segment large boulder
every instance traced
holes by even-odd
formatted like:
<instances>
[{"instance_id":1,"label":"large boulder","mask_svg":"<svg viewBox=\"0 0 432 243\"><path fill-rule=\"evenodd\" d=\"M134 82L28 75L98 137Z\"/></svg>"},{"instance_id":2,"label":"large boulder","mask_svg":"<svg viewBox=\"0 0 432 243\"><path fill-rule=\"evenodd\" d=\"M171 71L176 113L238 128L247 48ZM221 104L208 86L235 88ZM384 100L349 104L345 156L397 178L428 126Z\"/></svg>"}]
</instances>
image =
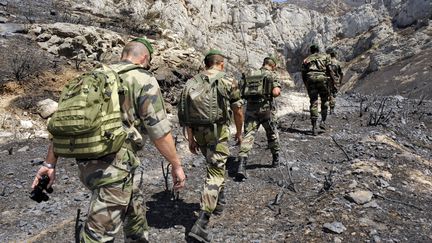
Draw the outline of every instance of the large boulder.
<instances>
[{"instance_id":1,"label":"large boulder","mask_svg":"<svg viewBox=\"0 0 432 243\"><path fill-rule=\"evenodd\" d=\"M38 102L37 101L36 107L37 111L41 116L41 117L46 119L47 118L51 116L57 109L58 107L58 103L50 99L46 99Z\"/></svg>"}]
</instances>

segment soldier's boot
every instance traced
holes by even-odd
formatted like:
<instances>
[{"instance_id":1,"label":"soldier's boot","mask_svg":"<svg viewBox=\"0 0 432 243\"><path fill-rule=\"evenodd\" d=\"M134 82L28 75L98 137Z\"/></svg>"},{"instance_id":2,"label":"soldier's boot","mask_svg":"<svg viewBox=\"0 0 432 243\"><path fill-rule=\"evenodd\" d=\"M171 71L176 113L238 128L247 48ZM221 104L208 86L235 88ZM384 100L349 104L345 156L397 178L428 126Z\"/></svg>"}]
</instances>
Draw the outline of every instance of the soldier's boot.
<instances>
[{"instance_id":1,"label":"soldier's boot","mask_svg":"<svg viewBox=\"0 0 432 243\"><path fill-rule=\"evenodd\" d=\"M311 120L312 126L312 134L313 136L317 136L318 134L318 130L317 132L316 125L317 121L315 120Z\"/></svg>"},{"instance_id":2,"label":"soldier's boot","mask_svg":"<svg viewBox=\"0 0 432 243\"><path fill-rule=\"evenodd\" d=\"M239 164L236 176L236 179L242 181L240 180L247 179L246 167L247 163L247 157L239 157Z\"/></svg>"},{"instance_id":3,"label":"soldier's boot","mask_svg":"<svg viewBox=\"0 0 432 243\"><path fill-rule=\"evenodd\" d=\"M213 210L213 214L218 215L222 214L223 211L225 207L226 203L226 199L225 194L223 189L219 192L218 197L218 199L216 207L214 211Z\"/></svg>"},{"instance_id":4,"label":"soldier's boot","mask_svg":"<svg viewBox=\"0 0 432 243\"><path fill-rule=\"evenodd\" d=\"M279 157L279 153L275 153L273 154L272 167L276 167L275 168L279 166L280 162Z\"/></svg>"},{"instance_id":5,"label":"soldier's boot","mask_svg":"<svg viewBox=\"0 0 432 243\"><path fill-rule=\"evenodd\" d=\"M210 214L210 213L203 211L201 211L197 220L194 224L191 230L188 235L190 237L200 242L208 243L210 242L209 233L207 229L207 226L209 222Z\"/></svg>"},{"instance_id":6,"label":"soldier's boot","mask_svg":"<svg viewBox=\"0 0 432 243\"><path fill-rule=\"evenodd\" d=\"M321 121L319 126L322 130L326 130L327 129L327 125L326 125L325 121Z\"/></svg>"},{"instance_id":7,"label":"soldier's boot","mask_svg":"<svg viewBox=\"0 0 432 243\"><path fill-rule=\"evenodd\" d=\"M322 117L319 127L323 130L326 130L327 126L326 128L326 123L325 123L327 116L327 115L328 114L324 113L323 112Z\"/></svg>"}]
</instances>

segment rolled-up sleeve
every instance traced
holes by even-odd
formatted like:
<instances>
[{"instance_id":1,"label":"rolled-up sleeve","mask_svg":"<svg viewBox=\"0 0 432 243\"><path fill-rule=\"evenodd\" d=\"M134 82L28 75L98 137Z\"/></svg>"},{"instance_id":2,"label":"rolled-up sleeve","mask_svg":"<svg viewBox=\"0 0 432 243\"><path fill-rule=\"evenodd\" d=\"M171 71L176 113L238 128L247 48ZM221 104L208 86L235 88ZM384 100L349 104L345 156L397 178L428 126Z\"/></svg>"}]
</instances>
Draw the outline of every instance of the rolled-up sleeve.
<instances>
[{"instance_id":1,"label":"rolled-up sleeve","mask_svg":"<svg viewBox=\"0 0 432 243\"><path fill-rule=\"evenodd\" d=\"M138 98L138 102L139 116L142 122L143 127L152 141L162 137L171 131L171 124L167 117L164 101L161 92L159 85L153 76L142 88L140 94Z\"/></svg>"},{"instance_id":2,"label":"rolled-up sleeve","mask_svg":"<svg viewBox=\"0 0 432 243\"><path fill-rule=\"evenodd\" d=\"M231 79L230 100L230 104L231 108L235 108L242 107L244 104L244 102L242 98L241 99L241 95L238 83L236 80L232 79Z\"/></svg>"}]
</instances>

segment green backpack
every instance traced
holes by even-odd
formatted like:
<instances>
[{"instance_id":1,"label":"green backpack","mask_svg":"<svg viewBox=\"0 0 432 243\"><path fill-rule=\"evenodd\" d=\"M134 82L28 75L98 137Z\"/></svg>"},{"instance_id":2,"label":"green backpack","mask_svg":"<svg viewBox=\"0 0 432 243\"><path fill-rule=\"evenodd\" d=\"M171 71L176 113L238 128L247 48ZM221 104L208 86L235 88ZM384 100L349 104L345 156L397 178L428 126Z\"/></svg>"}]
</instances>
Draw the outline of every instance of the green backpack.
<instances>
[{"instance_id":1,"label":"green backpack","mask_svg":"<svg viewBox=\"0 0 432 243\"><path fill-rule=\"evenodd\" d=\"M243 77L242 79L241 90L241 94L243 98L256 97L267 97L271 96L272 88L272 84L265 74L262 70L258 70L253 72L249 75Z\"/></svg>"},{"instance_id":2,"label":"green backpack","mask_svg":"<svg viewBox=\"0 0 432 243\"><path fill-rule=\"evenodd\" d=\"M203 74L199 74L187 81L181 93L179 102L177 107L178 109L178 118L181 126L208 125L222 124L229 120L229 113L227 105L228 96L226 88L222 84L220 79L226 74L220 71L215 77L211 78Z\"/></svg>"},{"instance_id":3,"label":"green backpack","mask_svg":"<svg viewBox=\"0 0 432 243\"><path fill-rule=\"evenodd\" d=\"M102 67L91 72L86 73L69 81L62 91L59 103L58 109L50 120L48 126L48 130L53 137L54 153L59 156L81 159L94 159L120 150L127 136L126 130L123 127L120 108L119 94L123 89L122 83L117 72L106 66Z\"/></svg>"}]
</instances>

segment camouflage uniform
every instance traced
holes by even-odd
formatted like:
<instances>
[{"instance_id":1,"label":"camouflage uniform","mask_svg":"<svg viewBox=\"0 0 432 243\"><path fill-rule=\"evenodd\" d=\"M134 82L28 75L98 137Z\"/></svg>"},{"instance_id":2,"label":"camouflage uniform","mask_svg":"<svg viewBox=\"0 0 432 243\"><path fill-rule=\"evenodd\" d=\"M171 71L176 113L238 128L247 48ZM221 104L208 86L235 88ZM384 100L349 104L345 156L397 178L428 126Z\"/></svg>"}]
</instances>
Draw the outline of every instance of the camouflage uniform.
<instances>
[{"instance_id":1,"label":"camouflage uniform","mask_svg":"<svg viewBox=\"0 0 432 243\"><path fill-rule=\"evenodd\" d=\"M268 98L248 98L247 101L246 116L244 126L244 137L240 148L239 155L241 157L247 157L249 152L252 148L254 143L254 136L260 125L261 125L265 128L268 144L268 146L273 154L277 154L280 149L278 138L277 125L276 108L273 103L273 97ZM272 83L271 91L272 90L277 87L281 88L281 86L275 74L269 70L263 68L259 69L266 73L266 78L270 79Z\"/></svg>"},{"instance_id":2,"label":"camouflage uniform","mask_svg":"<svg viewBox=\"0 0 432 243\"><path fill-rule=\"evenodd\" d=\"M228 145L229 131L228 124L217 124L216 135L213 126L210 127L198 126L191 127L195 139L200 148L200 150L205 157L207 165L207 174L204 187L201 198L201 210L209 213L213 212L217 205L219 192L224 191L225 181L225 171L227 158L230 154ZM233 109L233 107L240 107L243 105L237 83L235 80L227 78L222 78L221 80L228 92L229 96L229 103ZM210 78L216 76L220 71L213 69L205 70L204 74L210 77Z\"/></svg>"},{"instance_id":3,"label":"camouflage uniform","mask_svg":"<svg viewBox=\"0 0 432 243\"><path fill-rule=\"evenodd\" d=\"M316 53L307 57L303 62L302 75L310 100L310 115L312 122L316 121L319 117L318 108L318 95L321 100L321 113L322 121L326 120L328 108L328 99L330 95L329 93L328 84L329 77L328 74L328 67L330 64L330 57L326 54L320 53Z\"/></svg>"},{"instance_id":4,"label":"camouflage uniform","mask_svg":"<svg viewBox=\"0 0 432 243\"><path fill-rule=\"evenodd\" d=\"M148 228L143 205L143 197L139 187L140 181L134 175L136 168L140 165L140 161L135 152L142 147L146 137L155 140L170 132L171 125L166 116L164 104L158 83L152 75L138 66L125 62L112 65L113 70L133 69L120 75L127 90L121 102L123 121L129 130L129 137L120 151L115 154L105 156L96 160L78 160L78 165L81 181L92 191L92 195L87 220L80 235L80 242L112 242L121 225L125 223L124 228L125 242L147 242L148 234Z\"/></svg>"},{"instance_id":5,"label":"camouflage uniform","mask_svg":"<svg viewBox=\"0 0 432 243\"><path fill-rule=\"evenodd\" d=\"M335 58L331 58L330 71L335 79L333 83L332 87L330 87L330 91L329 104L331 110L333 110L336 104L336 99L335 99L337 91L337 87L340 87L341 85L343 74L339 61Z\"/></svg>"}]
</instances>

